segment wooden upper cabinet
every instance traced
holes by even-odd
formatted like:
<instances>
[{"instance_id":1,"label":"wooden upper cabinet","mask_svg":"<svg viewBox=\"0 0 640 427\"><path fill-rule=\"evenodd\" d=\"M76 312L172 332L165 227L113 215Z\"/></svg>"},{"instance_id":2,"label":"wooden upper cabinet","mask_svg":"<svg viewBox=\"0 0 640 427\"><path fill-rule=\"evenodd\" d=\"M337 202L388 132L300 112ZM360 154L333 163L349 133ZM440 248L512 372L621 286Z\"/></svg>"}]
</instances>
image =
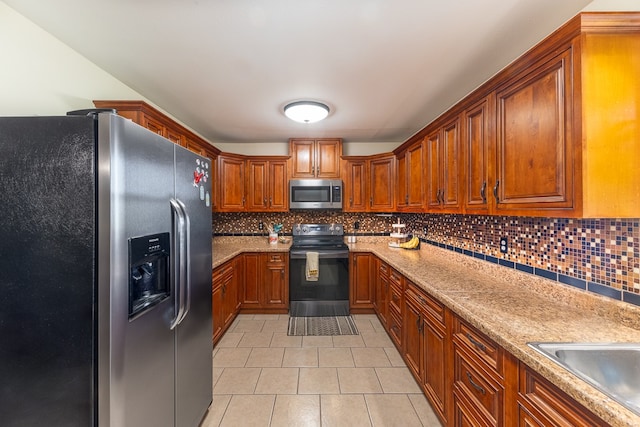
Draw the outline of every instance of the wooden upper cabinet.
<instances>
[{"instance_id":1,"label":"wooden upper cabinet","mask_svg":"<svg viewBox=\"0 0 640 427\"><path fill-rule=\"evenodd\" d=\"M469 107L463 115L463 141L462 148L464 160L464 174L465 182L463 186L464 192L464 208L466 212L479 213L487 213L489 208L488 199L491 190L489 182L490 150L491 136L489 102L488 98L483 100Z\"/></svg>"},{"instance_id":2,"label":"wooden upper cabinet","mask_svg":"<svg viewBox=\"0 0 640 427\"><path fill-rule=\"evenodd\" d=\"M496 92L498 113L496 178L492 189L497 212L524 209L574 208L574 146L572 138L573 125L569 119L573 117L572 50L567 50L548 62L534 65L535 72L528 71L515 78Z\"/></svg>"},{"instance_id":3,"label":"wooden upper cabinet","mask_svg":"<svg viewBox=\"0 0 640 427\"><path fill-rule=\"evenodd\" d=\"M423 140L414 144L397 155L397 181L396 202L397 210L402 211L421 212L424 207L425 192L424 189L425 153Z\"/></svg>"},{"instance_id":4,"label":"wooden upper cabinet","mask_svg":"<svg viewBox=\"0 0 640 427\"><path fill-rule=\"evenodd\" d=\"M291 171L291 178L340 178L340 162L342 154L342 139L332 138L334 139L290 139Z\"/></svg>"},{"instance_id":5,"label":"wooden upper cabinet","mask_svg":"<svg viewBox=\"0 0 640 427\"><path fill-rule=\"evenodd\" d=\"M391 153L378 156L373 156L369 161L369 182L368 186L369 192L369 211L376 212L393 212L395 209L395 192L394 188L395 176L395 156Z\"/></svg>"},{"instance_id":6,"label":"wooden upper cabinet","mask_svg":"<svg viewBox=\"0 0 640 427\"><path fill-rule=\"evenodd\" d=\"M245 194L245 157L226 153L223 153L218 156L218 211L223 212L233 212L244 211L246 199Z\"/></svg>"},{"instance_id":7,"label":"wooden upper cabinet","mask_svg":"<svg viewBox=\"0 0 640 427\"><path fill-rule=\"evenodd\" d=\"M432 211L460 212L460 165L461 161L460 140L460 125L459 118L457 117L436 130L428 136L425 141L427 153L427 208Z\"/></svg>"},{"instance_id":8,"label":"wooden upper cabinet","mask_svg":"<svg viewBox=\"0 0 640 427\"><path fill-rule=\"evenodd\" d=\"M287 161L286 157L276 159L257 157L252 157L247 159L246 164L247 175L246 182L246 210L258 212L279 211L288 211L287 172Z\"/></svg>"},{"instance_id":9,"label":"wooden upper cabinet","mask_svg":"<svg viewBox=\"0 0 640 427\"><path fill-rule=\"evenodd\" d=\"M368 178L368 159L363 157L359 158L347 158L344 162L344 166L342 176L344 183L344 191L343 210L347 212L364 212L368 210L369 192L367 188Z\"/></svg>"}]
</instances>

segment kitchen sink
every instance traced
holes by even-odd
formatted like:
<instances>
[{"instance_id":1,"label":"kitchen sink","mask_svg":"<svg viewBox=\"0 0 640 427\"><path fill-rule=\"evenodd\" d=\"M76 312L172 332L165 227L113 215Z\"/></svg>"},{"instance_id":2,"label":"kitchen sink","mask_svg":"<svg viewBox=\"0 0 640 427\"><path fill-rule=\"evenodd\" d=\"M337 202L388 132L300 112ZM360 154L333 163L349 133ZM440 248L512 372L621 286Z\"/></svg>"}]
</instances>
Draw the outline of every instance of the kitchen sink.
<instances>
[{"instance_id":1,"label":"kitchen sink","mask_svg":"<svg viewBox=\"0 0 640 427\"><path fill-rule=\"evenodd\" d=\"M633 412L640 415L640 343L555 343L533 342L527 344L534 349L596 388Z\"/></svg>"}]
</instances>

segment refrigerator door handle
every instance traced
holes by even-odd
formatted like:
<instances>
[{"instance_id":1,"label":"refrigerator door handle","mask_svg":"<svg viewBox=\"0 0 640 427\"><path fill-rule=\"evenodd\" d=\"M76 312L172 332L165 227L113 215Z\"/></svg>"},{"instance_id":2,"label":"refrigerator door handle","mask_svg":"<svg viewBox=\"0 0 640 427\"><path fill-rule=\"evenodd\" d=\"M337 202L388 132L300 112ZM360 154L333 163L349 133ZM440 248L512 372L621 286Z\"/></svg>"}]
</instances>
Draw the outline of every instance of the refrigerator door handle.
<instances>
[{"instance_id":1,"label":"refrigerator door handle","mask_svg":"<svg viewBox=\"0 0 640 427\"><path fill-rule=\"evenodd\" d=\"M184 289L184 295L185 297L182 301L183 311L178 323L181 323L184 319L189 311L191 303L191 234L190 236L191 226L190 219L185 206L179 199L178 202L182 209L184 220L184 227L183 234L185 238L185 245L181 254L181 259L184 260L185 274L185 281L181 285L181 289Z\"/></svg>"},{"instance_id":2,"label":"refrigerator door handle","mask_svg":"<svg viewBox=\"0 0 640 427\"><path fill-rule=\"evenodd\" d=\"M172 278L174 282L174 308L175 316L170 325L170 329L174 329L180 322L183 318L184 308L184 299L185 287L184 287L186 271L186 265L184 257L185 252L184 247L186 243L185 226L186 220L184 214L184 210L181 202L175 199L170 199L170 203L172 211L173 241L173 260L172 267L173 271Z\"/></svg>"}]
</instances>

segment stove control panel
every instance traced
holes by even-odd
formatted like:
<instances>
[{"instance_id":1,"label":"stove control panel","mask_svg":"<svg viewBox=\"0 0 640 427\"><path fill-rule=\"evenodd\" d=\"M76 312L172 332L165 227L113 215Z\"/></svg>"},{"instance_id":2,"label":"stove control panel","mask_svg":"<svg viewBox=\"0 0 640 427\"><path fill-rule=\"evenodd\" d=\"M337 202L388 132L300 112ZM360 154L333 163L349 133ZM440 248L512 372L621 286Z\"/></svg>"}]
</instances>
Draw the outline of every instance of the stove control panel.
<instances>
[{"instance_id":1,"label":"stove control panel","mask_svg":"<svg viewBox=\"0 0 640 427\"><path fill-rule=\"evenodd\" d=\"M343 236L343 227L341 223L308 224L297 223L293 227L293 236Z\"/></svg>"}]
</instances>

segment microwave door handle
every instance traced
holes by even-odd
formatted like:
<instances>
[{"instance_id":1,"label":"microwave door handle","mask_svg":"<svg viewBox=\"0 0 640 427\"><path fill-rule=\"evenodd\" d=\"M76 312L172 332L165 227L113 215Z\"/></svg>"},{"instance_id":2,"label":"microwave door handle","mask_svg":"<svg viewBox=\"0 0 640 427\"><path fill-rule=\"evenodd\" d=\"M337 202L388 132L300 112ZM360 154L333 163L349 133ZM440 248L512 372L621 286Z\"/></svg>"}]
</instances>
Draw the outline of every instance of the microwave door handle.
<instances>
[{"instance_id":1,"label":"microwave door handle","mask_svg":"<svg viewBox=\"0 0 640 427\"><path fill-rule=\"evenodd\" d=\"M333 182L330 181L329 183L330 201L330 205L333 206Z\"/></svg>"}]
</instances>

